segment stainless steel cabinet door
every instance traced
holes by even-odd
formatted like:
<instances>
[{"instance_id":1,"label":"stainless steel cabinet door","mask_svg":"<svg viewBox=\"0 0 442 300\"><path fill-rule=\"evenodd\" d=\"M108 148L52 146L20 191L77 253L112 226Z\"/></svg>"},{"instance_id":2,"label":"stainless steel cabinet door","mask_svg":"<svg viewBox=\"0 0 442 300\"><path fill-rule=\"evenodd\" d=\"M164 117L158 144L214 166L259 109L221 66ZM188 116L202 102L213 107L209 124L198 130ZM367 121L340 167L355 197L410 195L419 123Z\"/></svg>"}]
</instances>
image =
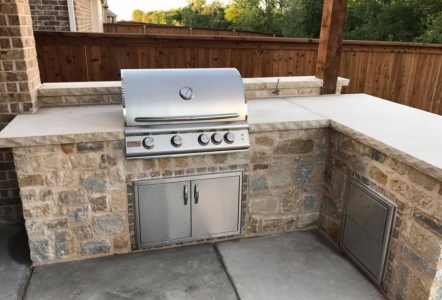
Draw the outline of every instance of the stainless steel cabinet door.
<instances>
[{"instance_id":1,"label":"stainless steel cabinet door","mask_svg":"<svg viewBox=\"0 0 442 300\"><path fill-rule=\"evenodd\" d=\"M141 185L137 187L138 197L138 202L139 234L140 244L145 245L149 244L162 243L166 241L174 241L191 237L191 226L190 221L191 217L190 182L186 181L178 182L159 184L145 185Z\"/></svg>"},{"instance_id":2,"label":"stainless steel cabinet door","mask_svg":"<svg viewBox=\"0 0 442 300\"><path fill-rule=\"evenodd\" d=\"M191 182L192 192L192 237L210 236L227 233L239 233L239 217L240 181L240 176L217 178L212 179L196 180Z\"/></svg>"}]
</instances>

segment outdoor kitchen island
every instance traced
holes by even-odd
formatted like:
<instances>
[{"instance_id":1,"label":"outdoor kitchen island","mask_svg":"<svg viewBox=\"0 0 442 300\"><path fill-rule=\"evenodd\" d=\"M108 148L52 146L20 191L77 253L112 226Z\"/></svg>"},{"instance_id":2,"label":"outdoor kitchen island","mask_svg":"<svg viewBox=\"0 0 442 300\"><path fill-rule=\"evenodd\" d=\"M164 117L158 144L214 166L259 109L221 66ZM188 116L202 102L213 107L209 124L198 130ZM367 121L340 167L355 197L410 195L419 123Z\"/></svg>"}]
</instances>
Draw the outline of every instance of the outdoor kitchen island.
<instances>
[{"instance_id":1,"label":"outdoor kitchen island","mask_svg":"<svg viewBox=\"0 0 442 300\"><path fill-rule=\"evenodd\" d=\"M382 288L390 298L401 297L405 299L430 299L440 293L442 232L442 158L440 134L442 130L442 117L365 95L338 95L328 96L248 100L251 146L250 152L146 160L126 160L124 150L124 125L121 105L64 107L44 108L32 115L19 115L0 135L0 146L13 148L33 261L35 265L130 252L135 250L133 204L133 180L189 176L201 174L243 170L241 234L230 238L245 237L319 227L334 243L338 245L349 180L354 178L397 205L396 218Z\"/></svg>"}]
</instances>

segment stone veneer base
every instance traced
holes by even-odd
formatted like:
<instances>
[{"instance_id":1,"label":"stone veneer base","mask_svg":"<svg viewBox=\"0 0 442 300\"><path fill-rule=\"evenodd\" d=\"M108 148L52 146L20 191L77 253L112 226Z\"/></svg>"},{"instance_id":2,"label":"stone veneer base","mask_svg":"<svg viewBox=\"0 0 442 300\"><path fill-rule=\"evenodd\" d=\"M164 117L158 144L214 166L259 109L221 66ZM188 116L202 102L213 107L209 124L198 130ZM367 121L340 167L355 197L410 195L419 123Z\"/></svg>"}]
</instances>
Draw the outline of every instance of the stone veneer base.
<instances>
[{"instance_id":1,"label":"stone veneer base","mask_svg":"<svg viewBox=\"0 0 442 300\"><path fill-rule=\"evenodd\" d=\"M125 160L124 141L98 142L14 148L14 155L24 208L24 216L30 241L31 257L35 265L129 252L135 249L134 220L132 185L133 180L189 176L200 174L242 170L244 174L243 180L241 237L292 231L317 225L319 217L319 203L322 196L324 167L327 155L328 129L310 129L257 133L251 133L252 146L250 152L149 160ZM213 240L202 240L197 242L208 242Z\"/></svg>"}]
</instances>

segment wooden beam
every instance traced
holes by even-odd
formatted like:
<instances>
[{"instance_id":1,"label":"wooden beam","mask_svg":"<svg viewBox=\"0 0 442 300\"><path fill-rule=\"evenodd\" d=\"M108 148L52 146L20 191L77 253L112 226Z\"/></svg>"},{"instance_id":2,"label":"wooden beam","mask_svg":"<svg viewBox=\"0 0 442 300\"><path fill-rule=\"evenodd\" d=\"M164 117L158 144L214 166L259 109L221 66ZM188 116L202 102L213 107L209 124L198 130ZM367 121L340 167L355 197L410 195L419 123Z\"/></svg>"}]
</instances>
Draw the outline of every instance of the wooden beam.
<instances>
[{"instance_id":1,"label":"wooden beam","mask_svg":"<svg viewBox=\"0 0 442 300\"><path fill-rule=\"evenodd\" d=\"M339 67L342 49L343 36L348 0L324 0L324 4L320 37L316 70L316 77L324 80L322 94L335 94L336 91Z\"/></svg>"}]
</instances>

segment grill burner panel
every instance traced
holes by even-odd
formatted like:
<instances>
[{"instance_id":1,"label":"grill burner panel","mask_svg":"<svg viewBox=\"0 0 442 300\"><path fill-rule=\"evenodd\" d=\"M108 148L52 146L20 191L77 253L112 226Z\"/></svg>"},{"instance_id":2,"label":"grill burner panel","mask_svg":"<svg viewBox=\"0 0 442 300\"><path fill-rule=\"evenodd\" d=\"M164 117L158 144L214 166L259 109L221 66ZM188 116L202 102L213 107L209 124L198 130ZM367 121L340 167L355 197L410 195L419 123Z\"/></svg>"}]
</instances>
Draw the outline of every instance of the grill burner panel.
<instances>
[{"instance_id":1,"label":"grill burner panel","mask_svg":"<svg viewBox=\"0 0 442 300\"><path fill-rule=\"evenodd\" d=\"M128 159L185 156L246 151L250 146L247 117L247 106L245 98L244 87L240 74L236 69L191 69L167 70L122 70L122 83L123 97L125 104L125 115L126 155Z\"/></svg>"}]
</instances>

